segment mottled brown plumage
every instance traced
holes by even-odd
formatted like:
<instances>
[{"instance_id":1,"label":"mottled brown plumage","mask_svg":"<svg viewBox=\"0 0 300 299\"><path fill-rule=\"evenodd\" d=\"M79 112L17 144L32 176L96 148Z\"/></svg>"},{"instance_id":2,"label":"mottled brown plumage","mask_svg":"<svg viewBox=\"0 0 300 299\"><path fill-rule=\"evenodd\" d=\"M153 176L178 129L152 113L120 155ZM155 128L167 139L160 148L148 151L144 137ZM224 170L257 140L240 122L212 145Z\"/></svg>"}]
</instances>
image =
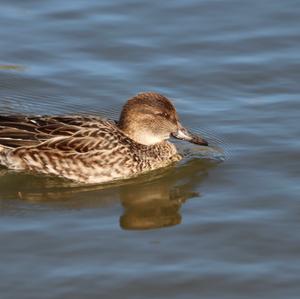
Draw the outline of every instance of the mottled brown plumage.
<instances>
[{"instance_id":1,"label":"mottled brown plumage","mask_svg":"<svg viewBox=\"0 0 300 299\"><path fill-rule=\"evenodd\" d=\"M156 93L142 93L129 100L122 110L119 122L104 120L96 116L10 116L0 116L0 164L11 169L29 171L60 176L65 178L84 183L99 183L117 179L130 177L140 173L169 165L181 158L173 144L167 141L171 134L177 138L200 144L207 145L206 141L192 135L180 125L175 108L168 99Z\"/></svg>"}]
</instances>

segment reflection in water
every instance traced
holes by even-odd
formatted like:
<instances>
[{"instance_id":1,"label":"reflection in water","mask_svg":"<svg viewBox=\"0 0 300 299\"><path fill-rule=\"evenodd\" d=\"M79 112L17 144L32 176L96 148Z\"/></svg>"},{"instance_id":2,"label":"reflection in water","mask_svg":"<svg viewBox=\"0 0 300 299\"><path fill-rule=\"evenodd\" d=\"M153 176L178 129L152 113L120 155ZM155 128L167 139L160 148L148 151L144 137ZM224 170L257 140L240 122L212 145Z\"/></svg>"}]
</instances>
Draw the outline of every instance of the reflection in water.
<instances>
[{"instance_id":1,"label":"reflection in water","mask_svg":"<svg viewBox=\"0 0 300 299\"><path fill-rule=\"evenodd\" d=\"M181 222L180 207L187 199L198 194L194 192L187 192L182 188L173 186L169 182L167 183L162 180L159 180L148 183L139 185L138 188L126 187L121 190L121 201L124 208L124 212L120 219L120 226L125 229L144 229L157 228L179 224Z\"/></svg>"},{"instance_id":2,"label":"reflection in water","mask_svg":"<svg viewBox=\"0 0 300 299\"><path fill-rule=\"evenodd\" d=\"M137 178L108 185L96 186L84 186L72 185L72 183L55 178L49 177L38 177L2 170L0 181L0 198L7 198L0 201L2 208L2 213L10 213L9 206L9 198L12 199L24 200L24 203L31 205L31 209L45 205L56 210L67 209L71 209L98 208L113 204L116 200L121 202L124 210L120 218L120 226L124 229L137 230L158 228L181 224L181 218L180 209L182 204L188 199L199 195L197 191L201 183L208 173L209 169L216 165L215 161L194 159L184 164L143 175Z\"/></svg>"}]
</instances>

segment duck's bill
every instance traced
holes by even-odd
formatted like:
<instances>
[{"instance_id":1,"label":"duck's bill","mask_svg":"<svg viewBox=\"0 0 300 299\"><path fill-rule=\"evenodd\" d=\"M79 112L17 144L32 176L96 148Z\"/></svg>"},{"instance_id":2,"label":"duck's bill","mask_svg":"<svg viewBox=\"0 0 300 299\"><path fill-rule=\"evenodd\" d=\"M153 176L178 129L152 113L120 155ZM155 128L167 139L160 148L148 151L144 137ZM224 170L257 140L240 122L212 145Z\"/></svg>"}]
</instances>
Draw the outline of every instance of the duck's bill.
<instances>
[{"instance_id":1,"label":"duck's bill","mask_svg":"<svg viewBox=\"0 0 300 299\"><path fill-rule=\"evenodd\" d=\"M178 139L183 140L196 144L206 146L208 146L208 142L203 138L195 134L190 132L186 129L183 127L181 125L177 131L178 132L172 133L172 136Z\"/></svg>"}]
</instances>

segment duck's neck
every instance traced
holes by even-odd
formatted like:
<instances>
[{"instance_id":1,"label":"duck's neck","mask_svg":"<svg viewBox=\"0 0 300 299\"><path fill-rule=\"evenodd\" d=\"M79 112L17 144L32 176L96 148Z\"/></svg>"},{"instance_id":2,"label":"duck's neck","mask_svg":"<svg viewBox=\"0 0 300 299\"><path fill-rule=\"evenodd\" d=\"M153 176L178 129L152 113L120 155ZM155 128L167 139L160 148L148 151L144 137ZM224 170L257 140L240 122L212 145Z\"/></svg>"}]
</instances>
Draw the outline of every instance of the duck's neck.
<instances>
[{"instance_id":1,"label":"duck's neck","mask_svg":"<svg viewBox=\"0 0 300 299\"><path fill-rule=\"evenodd\" d=\"M160 136L152 135L154 134L149 134L148 132L140 131L138 132L124 132L127 136L136 142L143 145L148 146L154 146L158 144L160 144L164 142L164 140L162 140Z\"/></svg>"},{"instance_id":2,"label":"duck's neck","mask_svg":"<svg viewBox=\"0 0 300 299\"><path fill-rule=\"evenodd\" d=\"M159 161L164 161L162 160L168 159L176 155L178 155L177 149L176 149L175 145L168 141L164 141L162 142L147 146L144 146L139 149L141 156L146 160L151 159L155 159Z\"/></svg>"}]
</instances>

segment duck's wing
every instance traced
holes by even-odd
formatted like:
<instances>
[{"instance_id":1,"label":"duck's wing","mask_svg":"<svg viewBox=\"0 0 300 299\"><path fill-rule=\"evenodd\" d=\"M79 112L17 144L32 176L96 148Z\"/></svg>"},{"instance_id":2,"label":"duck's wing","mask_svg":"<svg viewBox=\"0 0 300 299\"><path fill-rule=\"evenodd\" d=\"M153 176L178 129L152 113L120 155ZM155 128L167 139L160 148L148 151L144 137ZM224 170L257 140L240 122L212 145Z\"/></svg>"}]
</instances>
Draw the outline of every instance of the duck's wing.
<instances>
[{"instance_id":1,"label":"duck's wing","mask_svg":"<svg viewBox=\"0 0 300 299\"><path fill-rule=\"evenodd\" d=\"M103 120L95 116L79 116L75 115L69 116L26 116L20 115L8 116L0 115L0 144L6 147L15 148L26 146L37 146L55 137L69 137L78 134L82 136L89 136L95 129L103 127Z\"/></svg>"}]
</instances>

